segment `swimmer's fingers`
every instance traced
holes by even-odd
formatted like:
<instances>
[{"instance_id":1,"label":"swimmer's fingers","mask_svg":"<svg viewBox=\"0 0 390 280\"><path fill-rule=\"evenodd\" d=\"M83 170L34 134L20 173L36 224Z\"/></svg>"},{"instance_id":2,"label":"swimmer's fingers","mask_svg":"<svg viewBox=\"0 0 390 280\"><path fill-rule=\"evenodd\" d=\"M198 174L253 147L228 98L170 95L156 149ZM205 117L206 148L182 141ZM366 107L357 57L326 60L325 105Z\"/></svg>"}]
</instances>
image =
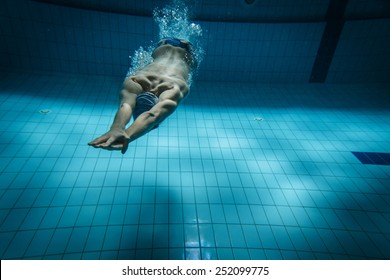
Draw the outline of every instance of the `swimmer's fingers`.
<instances>
[{"instance_id":1,"label":"swimmer's fingers","mask_svg":"<svg viewBox=\"0 0 390 280\"><path fill-rule=\"evenodd\" d=\"M129 138L125 137L124 138L120 140L122 141L115 143L110 144L112 145L101 147L108 150L121 150L121 153L124 154L125 154L128 148L129 140Z\"/></svg>"},{"instance_id":2,"label":"swimmer's fingers","mask_svg":"<svg viewBox=\"0 0 390 280\"><path fill-rule=\"evenodd\" d=\"M123 154L127 151L129 139L128 135L123 131L121 130L110 130L110 131L90 142L87 144L96 148L100 148L108 150L120 150Z\"/></svg>"},{"instance_id":3,"label":"swimmer's fingers","mask_svg":"<svg viewBox=\"0 0 390 280\"><path fill-rule=\"evenodd\" d=\"M111 151L120 150L122 149L122 145L115 145L111 146L103 147L98 147L103 149L106 150Z\"/></svg>"},{"instance_id":4,"label":"swimmer's fingers","mask_svg":"<svg viewBox=\"0 0 390 280\"><path fill-rule=\"evenodd\" d=\"M107 150L120 150L123 155L127 150L128 148L129 138L125 136L122 137L116 138L110 138L106 143L96 146Z\"/></svg>"},{"instance_id":5,"label":"swimmer's fingers","mask_svg":"<svg viewBox=\"0 0 390 280\"><path fill-rule=\"evenodd\" d=\"M102 148L106 148L111 146L117 142L118 140L116 136L112 136L110 137L104 142L95 146Z\"/></svg>"},{"instance_id":6,"label":"swimmer's fingers","mask_svg":"<svg viewBox=\"0 0 390 280\"><path fill-rule=\"evenodd\" d=\"M129 139L127 136L124 140L121 150L121 153L124 154L125 154L128 148L129 140Z\"/></svg>"},{"instance_id":7,"label":"swimmer's fingers","mask_svg":"<svg viewBox=\"0 0 390 280\"><path fill-rule=\"evenodd\" d=\"M115 128L113 129L111 129L107 132L101 136L97 138L89 143L88 144L92 146L98 147L103 146L103 147L108 146L117 141L121 141L122 138L127 136L124 130L123 129L119 129Z\"/></svg>"},{"instance_id":8,"label":"swimmer's fingers","mask_svg":"<svg viewBox=\"0 0 390 280\"><path fill-rule=\"evenodd\" d=\"M121 151L123 155L124 145L122 144L114 144L109 146L104 146L98 147L103 149L105 150L112 151Z\"/></svg>"},{"instance_id":9,"label":"swimmer's fingers","mask_svg":"<svg viewBox=\"0 0 390 280\"><path fill-rule=\"evenodd\" d=\"M110 138L110 136L106 134L105 134L101 136L88 143L88 145L92 146L96 146L104 143Z\"/></svg>"}]
</instances>

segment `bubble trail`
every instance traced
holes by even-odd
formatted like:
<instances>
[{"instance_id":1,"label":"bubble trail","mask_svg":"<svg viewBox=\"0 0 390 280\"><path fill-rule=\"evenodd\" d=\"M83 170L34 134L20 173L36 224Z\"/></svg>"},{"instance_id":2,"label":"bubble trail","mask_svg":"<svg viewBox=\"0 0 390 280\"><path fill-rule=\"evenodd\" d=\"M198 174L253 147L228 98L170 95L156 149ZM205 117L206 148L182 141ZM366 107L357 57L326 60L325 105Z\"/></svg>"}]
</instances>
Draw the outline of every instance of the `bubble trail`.
<instances>
[{"instance_id":1,"label":"bubble trail","mask_svg":"<svg viewBox=\"0 0 390 280\"><path fill-rule=\"evenodd\" d=\"M192 80L192 77L197 71L204 56L204 51L202 38L203 34L202 27L198 24L194 23L190 21L188 7L186 6L184 1L176 0L163 8L155 8L153 12L153 18L159 28L159 37L157 41L167 37L172 37L186 40L192 42L195 57L199 66L190 73L190 77L189 84ZM152 54L157 43L153 41L151 46L145 48L141 46L139 49L134 52L133 56L130 56L131 65L127 74L126 77L132 75L153 61Z\"/></svg>"}]
</instances>

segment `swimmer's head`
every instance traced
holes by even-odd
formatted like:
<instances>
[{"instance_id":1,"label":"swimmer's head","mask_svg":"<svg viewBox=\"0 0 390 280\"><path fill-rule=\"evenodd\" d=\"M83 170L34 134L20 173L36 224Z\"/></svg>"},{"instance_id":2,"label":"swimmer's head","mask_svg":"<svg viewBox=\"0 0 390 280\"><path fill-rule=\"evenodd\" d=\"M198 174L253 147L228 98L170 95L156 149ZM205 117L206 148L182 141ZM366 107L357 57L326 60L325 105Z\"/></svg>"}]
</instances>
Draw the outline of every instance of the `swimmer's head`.
<instances>
[{"instance_id":1,"label":"swimmer's head","mask_svg":"<svg viewBox=\"0 0 390 280\"><path fill-rule=\"evenodd\" d=\"M193 69L195 69L198 65L198 63L195 54L194 48L192 44L188 41L185 40L172 37L166 37L168 38L164 38L159 41L156 48L157 48L163 45L170 45L175 47L179 47L185 50L187 54L186 57L188 61L189 66Z\"/></svg>"}]
</instances>

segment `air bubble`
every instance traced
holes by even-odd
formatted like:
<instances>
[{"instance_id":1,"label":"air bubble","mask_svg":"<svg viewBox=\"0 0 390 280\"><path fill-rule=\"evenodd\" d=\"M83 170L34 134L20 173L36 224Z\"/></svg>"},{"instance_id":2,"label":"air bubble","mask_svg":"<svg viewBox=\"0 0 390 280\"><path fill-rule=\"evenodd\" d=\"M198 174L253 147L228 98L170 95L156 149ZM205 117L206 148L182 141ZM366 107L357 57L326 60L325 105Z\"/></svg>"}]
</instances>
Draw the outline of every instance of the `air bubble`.
<instances>
[{"instance_id":1,"label":"air bubble","mask_svg":"<svg viewBox=\"0 0 390 280\"><path fill-rule=\"evenodd\" d=\"M194 55L197 62L198 68L204 56L204 50L202 40L203 32L202 27L198 24L191 22L189 18L188 9L182 1L174 0L172 4L168 5L161 9L156 7L153 12L153 17L159 28L159 41L164 38L171 37L182 39L191 42L193 46ZM133 56L130 57L131 65L126 77L127 77L135 73L153 61L152 54L155 48L156 43L152 43L152 45L146 48L141 47L135 51ZM190 73L190 84L194 73ZM196 68L193 72L197 72Z\"/></svg>"}]
</instances>

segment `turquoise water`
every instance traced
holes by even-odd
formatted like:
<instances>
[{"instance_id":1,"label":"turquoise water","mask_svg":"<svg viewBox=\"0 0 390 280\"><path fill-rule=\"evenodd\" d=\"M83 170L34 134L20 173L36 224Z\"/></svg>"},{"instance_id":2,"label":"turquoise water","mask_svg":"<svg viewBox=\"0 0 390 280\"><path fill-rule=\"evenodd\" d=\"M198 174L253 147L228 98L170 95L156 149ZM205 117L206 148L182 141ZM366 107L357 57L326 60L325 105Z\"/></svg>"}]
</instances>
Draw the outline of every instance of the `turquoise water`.
<instances>
[{"instance_id":1,"label":"turquoise water","mask_svg":"<svg viewBox=\"0 0 390 280\"><path fill-rule=\"evenodd\" d=\"M390 131L388 110L373 100L379 99L387 93L378 87L301 85L257 86L241 84L228 85L200 82L194 83L191 95L175 114L157 129L131 145L124 157L119 153L89 148L86 143L109 128L117 103L114 97L120 87L121 78L110 78L55 75L3 74L1 82L1 126L0 251L2 259L336 259L381 259L390 257L389 182L389 166L361 164L350 151L382 151L387 149ZM307 95L321 96L325 91L333 94L317 99L308 99ZM38 113L41 108L51 109L49 114ZM228 101L240 95L233 107ZM20 84L20 77L27 83ZM349 101L352 94L355 102Z\"/></svg>"},{"instance_id":2,"label":"turquoise water","mask_svg":"<svg viewBox=\"0 0 390 280\"><path fill-rule=\"evenodd\" d=\"M146 49L160 38L160 28L151 15L138 16L80 9L23 0L9 0L0 11L1 28L0 33L1 72L0 79L0 259L333 259L390 259L390 171L388 165L364 164L351 152L371 152L390 153L390 88L386 68L390 43L388 32L389 20L347 21L330 69L327 83L309 84L311 69L324 28L323 22L285 23L253 23L200 22L203 31L199 41L206 40L205 57L191 87L191 93L171 117L158 128L131 144L125 155L88 147L88 142L107 131L118 105L117 97L129 64L128 57L141 46ZM218 5L218 12L222 14L236 6ZM213 1L202 1L204 8L212 8ZM297 12L313 9L313 5L303 6Z\"/></svg>"}]
</instances>

